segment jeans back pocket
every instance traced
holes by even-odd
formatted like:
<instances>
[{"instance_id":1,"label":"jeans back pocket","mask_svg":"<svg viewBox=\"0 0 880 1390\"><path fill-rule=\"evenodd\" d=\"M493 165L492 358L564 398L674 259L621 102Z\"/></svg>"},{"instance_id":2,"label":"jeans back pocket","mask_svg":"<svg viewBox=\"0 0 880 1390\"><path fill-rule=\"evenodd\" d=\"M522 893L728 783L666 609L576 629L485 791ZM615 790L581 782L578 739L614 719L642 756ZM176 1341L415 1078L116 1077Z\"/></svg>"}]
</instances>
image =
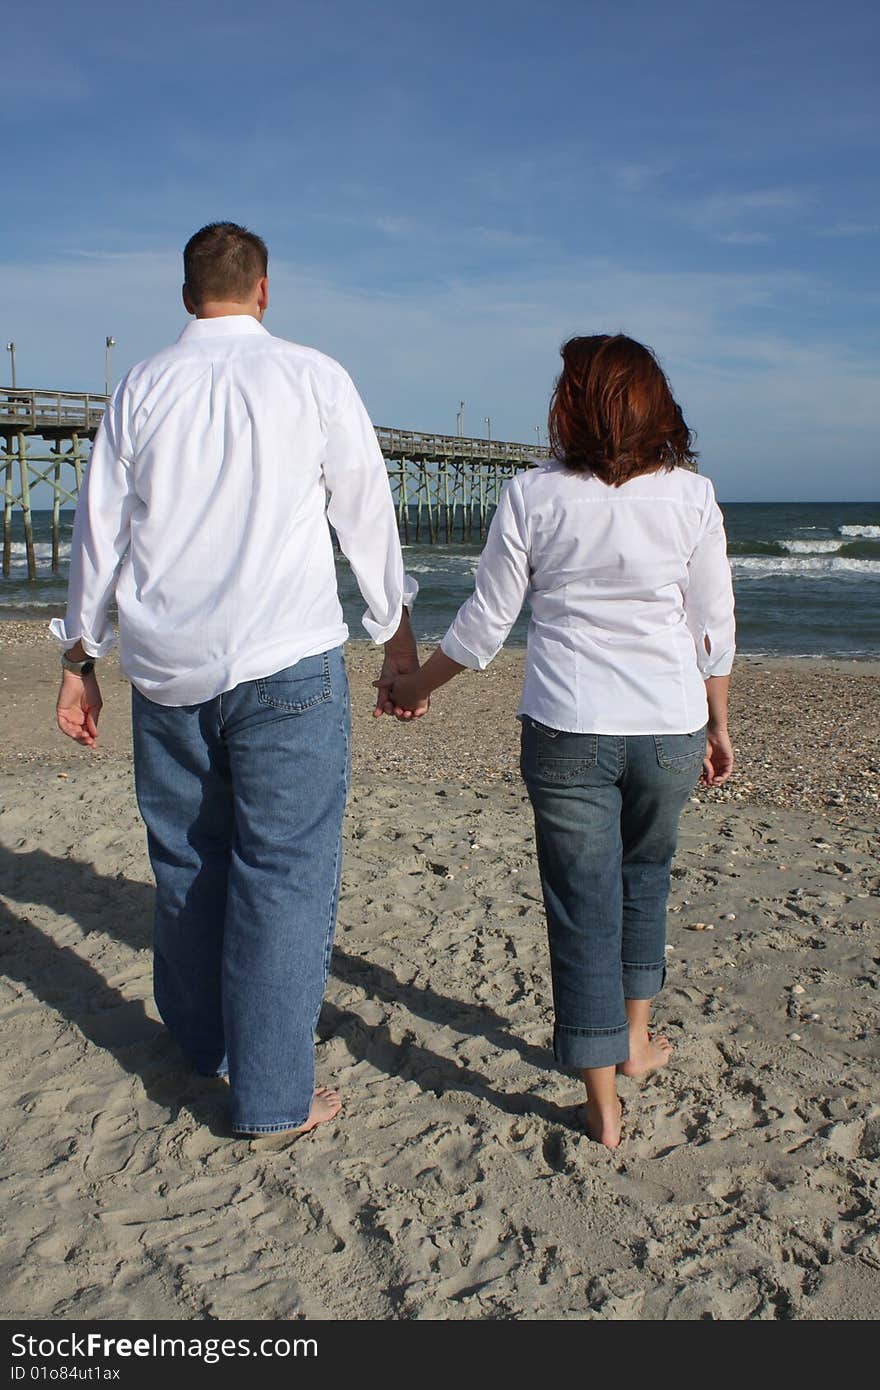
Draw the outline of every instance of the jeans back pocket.
<instances>
[{"instance_id":1,"label":"jeans back pocket","mask_svg":"<svg viewBox=\"0 0 880 1390\"><path fill-rule=\"evenodd\" d=\"M664 770L677 773L694 773L701 765L706 753L706 729L702 728L692 733L655 735L654 740L658 764Z\"/></svg>"},{"instance_id":2,"label":"jeans back pocket","mask_svg":"<svg viewBox=\"0 0 880 1390\"><path fill-rule=\"evenodd\" d=\"M291 713L298 713L330 700L332 693L329 658L329 653L325 652L314 656L303 658L297 664L255 681L259 704Z\"/></svg>"},{"instance_id":3,"label":"jeans back pocket","mask_svg":"<svg viewBox=\"0 0 880 1390\"><path fill-rule=\"evenodd\" d=\"M521 769L523 777L560 785L576 783L596 766L598 755L598 735L574 733L555 730L528 716L523 716L521 742Z\"/></svg>"}]
</instances>

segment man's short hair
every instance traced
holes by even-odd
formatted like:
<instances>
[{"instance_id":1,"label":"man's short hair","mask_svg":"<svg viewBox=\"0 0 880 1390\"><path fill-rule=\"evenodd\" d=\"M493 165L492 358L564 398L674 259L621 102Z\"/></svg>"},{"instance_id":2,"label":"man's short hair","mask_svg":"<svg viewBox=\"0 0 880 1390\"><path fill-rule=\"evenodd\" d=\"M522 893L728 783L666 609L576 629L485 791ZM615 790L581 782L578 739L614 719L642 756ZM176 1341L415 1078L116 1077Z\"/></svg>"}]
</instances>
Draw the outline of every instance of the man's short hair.
<instances>
[{"instance_id":1,"label":"man's short hair","mask_svg":"<svg viewBox=\"0 0 880 1390\"><path fill-rule=\"evenodd\" d=\"M209 301L246 302L257 281L267 274L268 254L266 244L258 235L233 222L216 222L204 226L191 237L184 250L184 273L186 289L193 303L199 305Z\"/></svg>"}]
</instances>

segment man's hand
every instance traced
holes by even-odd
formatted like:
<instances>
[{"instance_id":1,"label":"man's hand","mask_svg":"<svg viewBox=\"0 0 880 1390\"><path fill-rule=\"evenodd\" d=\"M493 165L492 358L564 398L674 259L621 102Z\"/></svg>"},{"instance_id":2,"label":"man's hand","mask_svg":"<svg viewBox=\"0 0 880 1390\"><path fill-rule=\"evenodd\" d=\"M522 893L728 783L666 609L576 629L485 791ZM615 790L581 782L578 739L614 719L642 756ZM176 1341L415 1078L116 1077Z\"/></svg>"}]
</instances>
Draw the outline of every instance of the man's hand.
<instances>
[{"instance_id":1,"label":"man's hand","mask_svg":"<svg viewBox=\"0 0 880 1390\"><path fill-rule=\"evenodd\" d=\"M64 670L56 708L58 726L65 735L84 746L95 748L97 744L97 725L102 703L98 681L94 672L83 677Z\"/></svg>"}]
</instances>

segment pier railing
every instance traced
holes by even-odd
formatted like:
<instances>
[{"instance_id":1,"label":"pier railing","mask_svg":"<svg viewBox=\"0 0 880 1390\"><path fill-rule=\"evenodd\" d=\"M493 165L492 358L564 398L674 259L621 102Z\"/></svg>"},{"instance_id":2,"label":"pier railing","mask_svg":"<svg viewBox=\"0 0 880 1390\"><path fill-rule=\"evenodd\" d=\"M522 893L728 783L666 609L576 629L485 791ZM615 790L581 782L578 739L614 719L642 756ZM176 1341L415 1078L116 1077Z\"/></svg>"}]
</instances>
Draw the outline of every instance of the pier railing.
<instances>
[{"instance_id":1,"label":"pier railing","mask_svg":"<svg viewBox=\"0 0 880 1390\"><path fill-rule=\"evenodd\" d=\"M504 481L549 454L545 446L376 427L377 439L386 462L401 535L404 541L439 543L483 539ZM52 493L52 571L59 570L61 506L75 506L91 444L109 399L105 395L26 388L0 388L0 477L3 481L4 523L3 576L11 575L13 516L17 508L22 512L28 577L37 578L33 533L31 488L43 483Z\"/></svg>"},{"instance_id":2,"label":"pier railing","mask_svg":"<svg viewBox=\"0 0 880 1390\"><path fill-rule=\"evenodd\" d=\"M515 462L529 466L535 458L548 456L549 450L542 446L534 446L506 441L422 433L376 426L376 434L384 456L390 460L401 458L435 460L443 458L460 458L475 462Z\"/></svg>"},{"instance_id":3,"label":"pier railing","mask_svg":"<svg viewBox=\"0 0 880 1390\"><path fill-rule=\"evenodd\" d=\"M0 432L23 432L53 439L58 432L68 438L73 432L85 438L93 438L106 408L107 396L88 393L76 393L35 389L0 388Z\"/></svg>"}]
</instances>

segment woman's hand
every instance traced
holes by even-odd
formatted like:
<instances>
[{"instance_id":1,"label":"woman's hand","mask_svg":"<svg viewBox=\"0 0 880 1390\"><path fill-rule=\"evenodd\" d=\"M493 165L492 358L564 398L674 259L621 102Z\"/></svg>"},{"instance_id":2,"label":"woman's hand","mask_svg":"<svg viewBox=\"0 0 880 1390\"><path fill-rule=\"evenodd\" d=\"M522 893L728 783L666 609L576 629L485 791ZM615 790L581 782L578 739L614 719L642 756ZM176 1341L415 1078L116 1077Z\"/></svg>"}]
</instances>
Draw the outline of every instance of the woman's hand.
<instances>
[{"instance_id":1,"label":"woman's hand","mask_svg":"<svg viewBox=\"0 0 880 1390\"><path fill-rule=\"evenodd\" d=\"M726 728L711 729L707 729L707 750L704 760L701 780L705 786L719 786L728 780L734 768L734 753L729 734Z\"/></svg>"}]
</instances>

